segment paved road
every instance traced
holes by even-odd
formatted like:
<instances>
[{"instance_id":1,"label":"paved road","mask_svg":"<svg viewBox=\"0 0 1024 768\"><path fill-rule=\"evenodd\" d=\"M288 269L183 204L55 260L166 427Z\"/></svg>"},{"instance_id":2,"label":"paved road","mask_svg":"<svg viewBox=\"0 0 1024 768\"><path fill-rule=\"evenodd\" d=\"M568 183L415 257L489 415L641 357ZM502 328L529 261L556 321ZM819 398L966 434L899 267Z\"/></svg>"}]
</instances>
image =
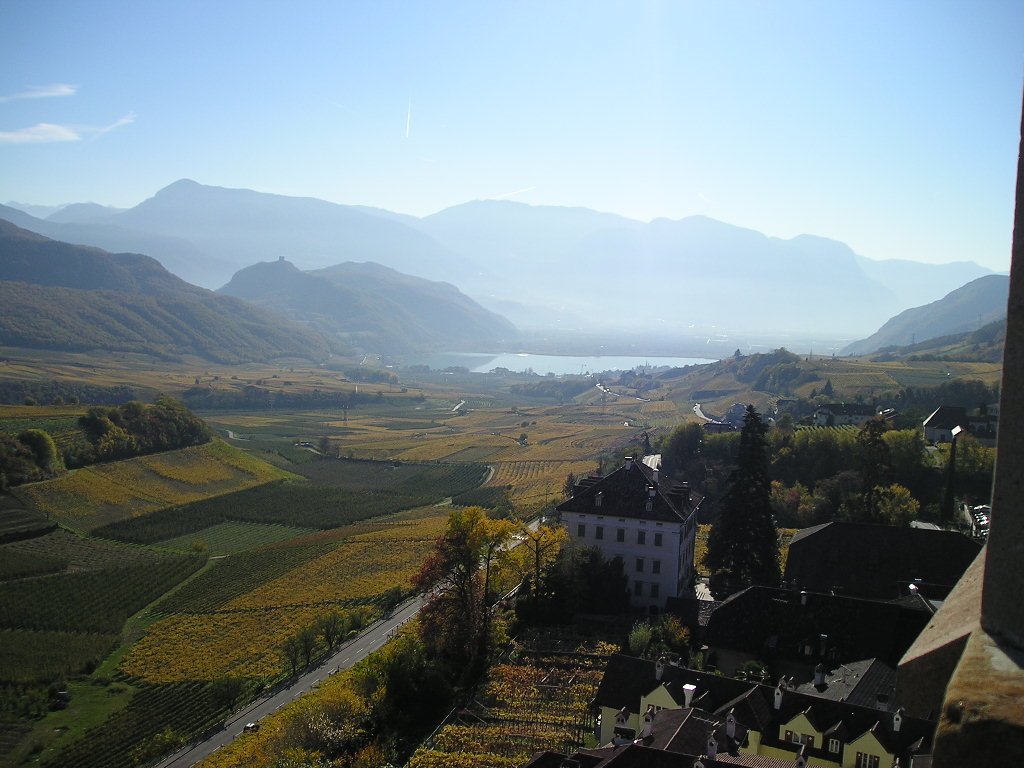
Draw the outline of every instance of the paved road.
<instances>
[{"instance_id":1,"label":"paved road","mask_svg":"<svg viewBox=\"0 0 1024 768\"><path fill-rule=\"evenodd\" d=\"M701 408L701 403L694 404L693 410L695 414L699 418L703 419L707 421L711 421L713 420L704 414Z\"/></svg>"},{"instance_id":2,"label":"paved road","mask_svg":"<svg viewBox=\"0 0 1024 768\"><path fill-rule=\"evenodd\" d=\"M344 644L332 655L326 658L316 667L308 670L286 687L252 703L243 710L230 717L224 728L205 741L178 751L158 764L157 768L187 768L199 762L240 735L246 723L255 722L317 686L319 682L338 671L348 668L382 646L396 629L417 614L425 600L422 596L418 596L403 604L387 618L376 622L350 641Z\"/></svg>"}]
</instances>

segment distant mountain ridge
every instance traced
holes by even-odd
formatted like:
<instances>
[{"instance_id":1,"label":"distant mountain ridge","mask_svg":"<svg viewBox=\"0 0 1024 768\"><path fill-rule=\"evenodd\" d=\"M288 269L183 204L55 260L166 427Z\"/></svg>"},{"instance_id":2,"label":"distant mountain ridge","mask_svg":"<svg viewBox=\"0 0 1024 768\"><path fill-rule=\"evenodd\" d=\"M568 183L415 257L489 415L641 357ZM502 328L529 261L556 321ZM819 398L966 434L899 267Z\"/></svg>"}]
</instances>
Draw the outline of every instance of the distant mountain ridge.
<instances>
[{"instance_id":1,"label":"distant mountain ridge","mask_svg":"<svg viewBox=\"0 0 1024 768\"><path fill-rule=\"evenodd\" d=\"M485 306L501 312L522 328L549 329L627 330L638 322L652 333L691 328L714 335L751 331L805 332L808 328L832 338L866 334L902 310L938 299L964 283L991 272L970 262L938 266L898 260L874 261L857 254L843 243L807 234L786 240L699 216L646 223L588 209L527 205L507 200L472 201L420 219L379 209L217 187L180 179L130 210L82 219L82 208L68 214L75 222L31 221L16 223L48 236L119 250L142 251L160 259L173 273L213 288L255 261L272 261L282 256L306 271L348 261L370 261L422 278L450 282Z\"/></svg>"},{"instance_id":2,"label":"distant mountain ridge","mask_svg":"<svg viewBox=\"0 0 1024 768\"><path fill-rule=\"evenodd\" d=\"M1006 317L1009 286L1009 277L1004 275L988 275L972 281L948 294L941 299L922 306L906 310L888 320L873 335L849 345L840 352L845 355L867 354L889 346L907 346L934 338L977 330L983 326Z\"/></svg>"},{"instance_id":3,"label":"distant mountain ridge","mask_svg":"<svg viewBox=\"0 0 1024 768\"><path fill-rule=\"evenodd\" d=\"M368 351L409 352L430 348L442 350L459 350L493 347L518 335L515 327L502 317L483 308L452 285L407 275L377 264L348 262L304 273L286 259L264 262L240 270L219 292L255 303L307 324L329 337Z\"/></svg>"},{"instance_id":4,"label":"distant mountain ridge","mask_svg":"<svg viewBox=\"0 0 1024 768\"><path fill-rule=\"evenodd\" d=\"M0 222L0 346L77 351L140 352L168 359L190 354L217 362L232 363L291 357L322 361L331 351L321 336L268 311L189 284L166 271L155 259L137 254L117 254L56 241L22 229L7 221Z\"/></svg>"}]
</instances>

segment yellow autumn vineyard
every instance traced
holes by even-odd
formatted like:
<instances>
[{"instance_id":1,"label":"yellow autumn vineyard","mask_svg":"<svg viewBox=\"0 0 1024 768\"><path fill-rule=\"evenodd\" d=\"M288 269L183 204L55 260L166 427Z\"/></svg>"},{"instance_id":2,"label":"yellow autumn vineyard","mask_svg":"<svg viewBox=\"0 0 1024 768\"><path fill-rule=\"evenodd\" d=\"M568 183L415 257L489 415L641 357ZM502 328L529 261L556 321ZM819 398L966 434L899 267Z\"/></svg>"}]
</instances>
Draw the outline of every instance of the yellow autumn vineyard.
<instances>
[{"instance_id":1,"label":"yellow autumn vineyard","mask_svg":"<svg viewBox=\"0 0 1024 768\"><path fill-rule=\"evenodd\" d=\"M176 615L153 624L121 664L122 672L150 683L168 683L186 680L215 680L226 676L247 677L276 677L284 667L278 649L284 639L309 626L324 612L322 608L302 607L252 611L241 611L194 615Z\"/></svg>"}]
</instances>

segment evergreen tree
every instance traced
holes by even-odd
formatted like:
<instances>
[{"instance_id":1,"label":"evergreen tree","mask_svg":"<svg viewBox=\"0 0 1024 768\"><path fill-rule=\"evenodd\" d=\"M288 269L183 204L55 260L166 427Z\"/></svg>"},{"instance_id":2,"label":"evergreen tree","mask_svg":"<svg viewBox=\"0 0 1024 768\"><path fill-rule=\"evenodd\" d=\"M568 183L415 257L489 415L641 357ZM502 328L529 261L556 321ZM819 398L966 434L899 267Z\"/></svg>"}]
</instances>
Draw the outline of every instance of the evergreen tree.
<instances>
[{"instance_id":1,"label":"evergreen tree","mask_svg":"<svg viewBox=\"0 0 1024 768\"><path fill-rule=\"evenodd\" d=\"M711 573L710 589L717 598L723 598L751 585L777 586L780 581L777 532L773 518L770 497L771 489L768 471L766 428L753 405L747 407L741 434L736 468L729 477L728 488L720 503L720 514L711 531L705 561Z\"/></svg>"}]
</instances>

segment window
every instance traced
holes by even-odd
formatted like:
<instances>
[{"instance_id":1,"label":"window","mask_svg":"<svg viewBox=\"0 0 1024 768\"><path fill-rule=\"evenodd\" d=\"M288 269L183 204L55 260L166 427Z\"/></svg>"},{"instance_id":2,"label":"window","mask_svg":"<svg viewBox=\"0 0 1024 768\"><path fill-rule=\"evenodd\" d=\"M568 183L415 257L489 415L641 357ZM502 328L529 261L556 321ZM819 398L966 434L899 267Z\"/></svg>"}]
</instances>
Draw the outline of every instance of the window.
<instances>
[{"instance_id":1,"label":"window","mask_svg":"<svg viewBox=\"0 0 1024 768\"><path fill-rule=\"evenodd\" d=\"M638 574L644 572L644 558L636 558L635 565L635 569Z\"/></svg>"},{"instance_id":2,"label":"window","mask_svg":"<svg viewBox=\"0 0 1024 768\"><path fill-rule=\"evenodd\" d=\"M838 739L830 738L828 744L828 751L834 754L838 754L840 750L840 743Z\"/></svg>"},{"instance_id":3,"label":"window","mask_svg":"<svg viewBox=\"0 0 1024 768\"><path fill-rule=\"evenodd\" d=\"M595 528L595 537L598 541L603 539L603 526L597 525Z\"/></svg>"},{"instance_id":4,"label":"window","mask_svg":"<svg viewBox=\"0 0 1024 768\"><path fill-rule=\"evenodd\" d=\"M856 763L855 761L856 768L879 768L879 764L880 760L878 756L860 752L857 752Z\"/></svg>"},{"instance_id":5,"label":"window","mask_svg":"<svg viewBox=\"0 0 1024 768\"><path fill-rule=\"evenodd\" d=\"M661 574L661 565L660 560L652 560L652 574Z\"/></svg>"},{"instance_id":6,"label":"window","mask_svg":"<svg viewBox=\"0 0 1024 768\"><path fill-rule=\"evenodd\" d=\"M634 594L637 596L641 596L643 591L643 582L637 580L634 584Z\"/></svg>"},{"instance_id":7,"label":"window","mask_svg":"<svg viewBox=\"0 0 1024 768\"><path fill-rule=\"evenodd\" d=\"M586 528L585 524L580 523L577 527L577 536L581 538L585 537L586 533Z\"/></svg>"},{"instance_id":8,"label":"window","mask_svg":"<svg viewBox=\"0 0 1024 768\"><path fill-rule=\"evenodd\" d=\"M658 547L662 546L662 540L663 534L657 531L654 535L654 545Z\"/></svg>"},{"instance_id":9,"label":"window","mask_svg":"<svg viewBox=\"0 0 1024 768\"><path fill-rule=\"evenodd\" d=\"M646 536L646 532L641 530L637 532L637 544L641 545L645 545Z\"/></svg>"},{"instance_id":10,"label":"window","mask_svg":"<svg viewBox=\"0 0 1024 768\"><path fill-rule=\"evenodd\" d=\"M622 543L620 542L624 542L625 534L625 529L619 528L616 533L616 541Z\"/></svg>"},{"instance_id":11,"label":"window","mask_svg":"<svg viewBox=\"0 0 1024 768\"><path fill-rule=\"evenodd\" d=\"M795 732L787 731L790 735L789 741L793 743L800 744L801 742L801 735Z\"/></svg>"},{"instance_id":12,"label":"window","mask_svg":"<svg viewBox=\"0 0 1024 768\"><path fill-rule=\"evenodd\" d=\"M813 735L803 735L803 743L812 749L814 746L815 739Z\"/></svg>"},{"instance_id":13,"label":"window","mask_svg":"<svg viewBox=\"0 0 1024 768\"><path fill-rule=\"evenodd\" d=\"M653 598L658 598L660 595L660 585L657 583L652 583L650 589L650 596Z\"/></svg>"}]
</instances>

